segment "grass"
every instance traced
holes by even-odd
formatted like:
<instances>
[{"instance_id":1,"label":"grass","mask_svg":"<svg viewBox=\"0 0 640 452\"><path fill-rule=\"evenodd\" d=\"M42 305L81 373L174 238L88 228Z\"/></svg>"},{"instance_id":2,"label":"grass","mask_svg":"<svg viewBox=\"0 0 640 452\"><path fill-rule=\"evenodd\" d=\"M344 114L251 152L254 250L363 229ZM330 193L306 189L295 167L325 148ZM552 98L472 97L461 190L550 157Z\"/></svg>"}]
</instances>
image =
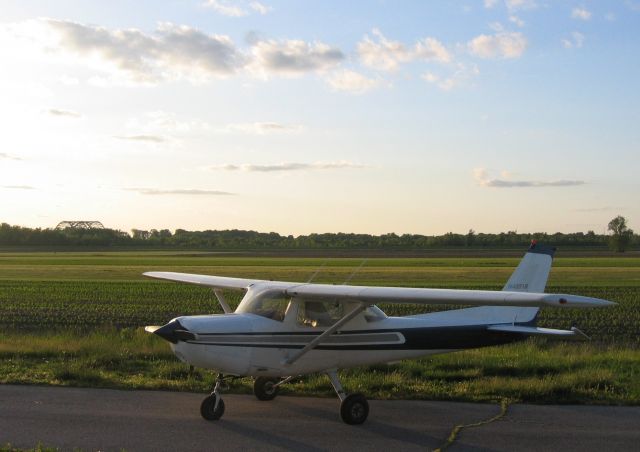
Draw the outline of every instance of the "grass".
<instances>
[{"instance_id":1,"label":"grass","mask_svg":"<svg viewBox=\"0 0 640 452\"><path fill-rule=\"evenodd\" d=\"M640 350L616 346L575 343L549 343L543 340L531 340L502 347L466 351L401 362L397 364L355 368L340 372L347 390L363 392L374 399L422 399L490 402L503 398L532 403L571 403L640 404ZM82 335L67 333L21 335L4 333L0 338L0 384L37 384L129 389L146 389L206 392L213 386L213 373L196 369L192 371L173 356L165 342L138 329L109 329ZM334 393L325 376L312 375L297 380L283 388L285 393L332 397ZM234 380L230 391L237 393L252 393L252 380L247 378Z\"/></svg>"},{"instance_id":2,"label":"grass","mask_svg":"<svg viewBox=\"0 0 640 452\"><path fill-rule=\"evenodd\" d=\"M135 389L162 389L206 392L214 382L210 372L192 371L173 356L166 342L139 329L146 324L161 324L178 315L220 312L210 289L146 279L140 275L143 271L162 270L305 282L321 266L316 282L343 283L363 260L356 258L234 257L200 253L157 252L0 253L0 383L65 385ZM639 404L640 396L640 257L586 257L556 258L547 291L602 297L620 303L614 308L595 310L544 309L538 322L543 326L565 328L575 323L595 340L588 343L554 343L536 339L508 346L467 351L394 364L352 369L341 372L348 391L361 391L375 398L402 398L473 401L495 401L506 398L525 402ZM373 285L472 288L499 290L520 259L507 257L451 257L427 258L370 258L351 280L350 284ZM325 376L311 375L286 386L284 392L321 396L334 396ZM389 315L407 315L444 308L391 305L381 306ZM232 392L251 393L251 380L242 378L231 384ZM239 302L239 293L226 294L232 305Z\"/></svg>"}]
</instances>

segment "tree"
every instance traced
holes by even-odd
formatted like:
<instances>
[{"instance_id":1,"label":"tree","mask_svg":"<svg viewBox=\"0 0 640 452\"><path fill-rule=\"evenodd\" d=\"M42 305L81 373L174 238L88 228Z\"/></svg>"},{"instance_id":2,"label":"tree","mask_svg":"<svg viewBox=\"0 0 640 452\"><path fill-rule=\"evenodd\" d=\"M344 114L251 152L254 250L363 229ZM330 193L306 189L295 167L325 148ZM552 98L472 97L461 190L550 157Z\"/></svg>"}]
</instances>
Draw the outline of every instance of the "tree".
<instances>
[{"instance_id":1,"label":"tree","mask_svg":"<svg viewBox=\"0 0 640 452\"><path fill-rule=\"evenodd\" d=\"M473 246L474 242L475 242L476 234L474 230L472 229L470 229L466 236L466 246L469 247Z\"/></svg>"},{"instance_id":2,"label":"tree","mask_svg":"<svg viewBox=\"0 0 640 452\"><path fill-rule=\"evenodd\" d=\"M633 230L629 229L627 225L627 219L619 215L611 220L608 225L608 230L612 232L609 241L609 245L611 249L617 252L624 252L627 248L633 235Z\"/></svg>"}]
</instances>

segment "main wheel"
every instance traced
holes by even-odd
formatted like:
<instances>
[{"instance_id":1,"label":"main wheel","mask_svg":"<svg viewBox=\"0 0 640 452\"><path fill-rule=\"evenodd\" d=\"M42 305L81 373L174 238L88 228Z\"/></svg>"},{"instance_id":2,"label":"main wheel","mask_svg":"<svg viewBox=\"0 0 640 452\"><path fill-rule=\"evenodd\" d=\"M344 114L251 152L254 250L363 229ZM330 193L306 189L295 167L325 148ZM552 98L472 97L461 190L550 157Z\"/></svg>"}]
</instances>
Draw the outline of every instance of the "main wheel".
<instances>
[{"instance_id":1,"label":"main wheel","mask_svg":"<svg viewBox=\"0 0 640 452\"><path fill-rule=\"evenodd\" d=\"M225 409L224 401L220 398L213 394L204 399L201 405L200 411L203 418L207 420L217 420L221 418L224 413ZM218 403L216 407L216 400L219 398Z\"/></svg>"},{"instance_id":2,"label":"main wheel","mask_svg":"<svg viewBox=\"0 0 640 452\"><path fill-rule=\"evenodd\" d=\"M279 390L279 386L276 386L277 380L272 378L266 377L258 377L254 383L254 393L257 398L262 401L266 401L273 400L277 395Z\"/></svg>"},{"instance_id":3,"label":"main wheel","mask_svg":"<svg viewBox=\"0 0 640 452\"><path fill-rule=\"evenodd\" d=\"M342 420L346 423L352 425L362 424L367 419L369 411L369 405L363 394L350 394L342 402L340 412Z\"/></svg>"}]
</instances>

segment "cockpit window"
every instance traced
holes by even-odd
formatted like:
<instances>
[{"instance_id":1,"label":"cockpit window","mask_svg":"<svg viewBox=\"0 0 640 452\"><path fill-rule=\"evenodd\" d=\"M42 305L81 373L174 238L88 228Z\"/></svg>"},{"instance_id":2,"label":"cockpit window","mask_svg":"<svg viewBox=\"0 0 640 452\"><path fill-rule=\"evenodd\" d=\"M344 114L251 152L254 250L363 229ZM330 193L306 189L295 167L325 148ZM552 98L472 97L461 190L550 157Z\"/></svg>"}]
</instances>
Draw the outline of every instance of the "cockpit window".
<instances>
[{"instance_id":1,"label":"cockpit window","mask_svg":"<svg viewBox=\"0 0 640 452\"><path fill-rule=\"evenodd\" d=\"M291 300L280 291L270 291L265 293L260 293L253 298L242 303L238 308L236 312L250 313L278 321L283 321Z\"/></svg>"},{"instance_id":2,"label":"cockpit window","mask_svg":"<svg viewBox=\"0 0 640 452\"><path fill-rule=\"evenodd\" d=\"M334 324L344 316L344 304L335 302L303 301L305 302L300 302L298 310L297 321L301 325L313 327L328 327Z\"/></svg>"}]
</instances>

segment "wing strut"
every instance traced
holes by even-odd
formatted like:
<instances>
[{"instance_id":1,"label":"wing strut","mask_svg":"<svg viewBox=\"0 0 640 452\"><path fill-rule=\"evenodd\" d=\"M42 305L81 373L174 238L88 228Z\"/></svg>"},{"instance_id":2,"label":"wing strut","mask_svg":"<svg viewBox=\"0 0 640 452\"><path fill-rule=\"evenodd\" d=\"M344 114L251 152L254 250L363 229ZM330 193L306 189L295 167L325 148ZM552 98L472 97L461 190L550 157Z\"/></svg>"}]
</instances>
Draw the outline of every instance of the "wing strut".
<instances>
[{"instance_id":1,"label":"wing strut","mask_svg":"<svg viewBox=\"0 0 640 452\"><path fill-rule=\"evenodd\" d=\"M215 295L225 314L231 313L233 312L223 295L222 290L214 287L213 291Z\"/></svg>"},{"instance_id":2,"label":"wing strut","mask_svg":"<svg viewBox=\"0 0 640 452\"><path fill-rule=\"evenodd\" d=\"M360 302L357 307L352 310L333 325L292 356L288 358L285 362L286 365L290 365L299 359L318 345L325 339L356 316L367 308L367 304Z\"/></svg>"}]
</instances>

